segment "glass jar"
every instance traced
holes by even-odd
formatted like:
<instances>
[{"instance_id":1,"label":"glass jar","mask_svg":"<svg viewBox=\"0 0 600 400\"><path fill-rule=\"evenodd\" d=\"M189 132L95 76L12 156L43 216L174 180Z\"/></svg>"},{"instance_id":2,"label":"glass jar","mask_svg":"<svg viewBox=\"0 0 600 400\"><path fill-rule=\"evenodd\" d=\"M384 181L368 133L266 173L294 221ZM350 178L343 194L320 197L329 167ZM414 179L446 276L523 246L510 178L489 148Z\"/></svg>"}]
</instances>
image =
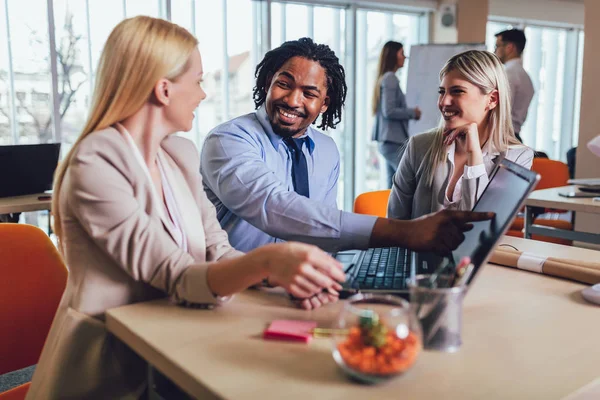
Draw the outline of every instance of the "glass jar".
<instances>
[{"instance_id":1,"label":"glass jar","mask_svg":"<svg viewBox=\"0 0 600 400\"><path fill-rule=\"evenodd\" d=\"M422 334L420 325L408 302L400 298L389 295L365 294L358 294L348 299L341 312L334 324L333 345L333 358L339 366L350 378L365 383L379 383L401 374L410 369L415 362L422 349Z\"/></svg>"}]
</instances>

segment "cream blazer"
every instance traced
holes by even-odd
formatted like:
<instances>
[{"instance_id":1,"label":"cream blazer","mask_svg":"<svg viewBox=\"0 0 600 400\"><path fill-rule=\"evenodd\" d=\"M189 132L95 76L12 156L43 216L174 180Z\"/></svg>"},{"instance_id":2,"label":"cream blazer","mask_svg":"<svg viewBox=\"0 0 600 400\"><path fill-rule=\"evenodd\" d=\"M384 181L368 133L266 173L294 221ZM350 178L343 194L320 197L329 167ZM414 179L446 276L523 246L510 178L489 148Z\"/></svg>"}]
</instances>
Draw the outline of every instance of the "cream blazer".
<instances>
[{"instance_id":1,"label":"cream blazer","mask_svg":"<svg viewBox=\"0 0 600 400\"><path fill-rule=\"evenodd\" d=\"M69 273L68 283L51 328L34 375L27 399L106 399L137 398L145 391L146 366L143 360L107 331L104 322L106 309L168 296L177 302L217 304L222 300L213 295L207 285L206 274L210 262L241 255L229 245L226 232L222 230L217 220L214 207L203 192L197 148L185 138L170 136L162 142L159 154L183 220L182 227L187 236L188 251L184 252L177 246L169 229L173 224L160 218L168 213L152 192L154 187L136 159L120 125L95 132L82 141L70 163L61 188L60 205L63 231L62 246Z\"/></svg>"},{"instance_id":2,"label":"cream blazer","mask_svg":"<svg viewBox=\"0 0 600 400\"><path fill-rule=\"evenodd\" d=\"M434 176L433 185L429 185L424 177L425 161L425 155L435 139L434 133L428 132L411 137L408 143L393 181L392 189L388 204L388 217L399 219L412 219L444 209L444 201L450 177L451 160L439 164ZM492 151L485 154L483 158L486 174L474 179L467 179L463 176L461 199L450 207L453 209L471 211L489 182L489 177L495 166L495 162L501 153L496 151ZM520 145L512 146L503 154L505 158L529 169L531 168L533 157L533 152L529 147Z\"/></svg>"}]
</instances>

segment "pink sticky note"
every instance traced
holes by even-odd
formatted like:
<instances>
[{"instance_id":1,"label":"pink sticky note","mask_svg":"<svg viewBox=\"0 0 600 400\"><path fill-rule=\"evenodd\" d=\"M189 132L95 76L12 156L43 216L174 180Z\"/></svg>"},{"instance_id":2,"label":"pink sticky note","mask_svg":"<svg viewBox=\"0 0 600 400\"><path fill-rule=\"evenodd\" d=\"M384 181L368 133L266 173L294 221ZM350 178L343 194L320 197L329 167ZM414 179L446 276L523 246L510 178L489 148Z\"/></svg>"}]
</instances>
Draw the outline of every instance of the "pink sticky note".
<instances>
[{"instance_id":1,"label":"pink sticky note","mask_svg":"<svg viewBox=\"0 0 600 400\"><path fill-rule=\"evenodd\" d=\"M317 327L317 323L313 321L280 320L274 320L263 333L263 338L266 339L297 341L307 343L311 340L312 336L311 330Z\"/></svg>"}]
</instances>

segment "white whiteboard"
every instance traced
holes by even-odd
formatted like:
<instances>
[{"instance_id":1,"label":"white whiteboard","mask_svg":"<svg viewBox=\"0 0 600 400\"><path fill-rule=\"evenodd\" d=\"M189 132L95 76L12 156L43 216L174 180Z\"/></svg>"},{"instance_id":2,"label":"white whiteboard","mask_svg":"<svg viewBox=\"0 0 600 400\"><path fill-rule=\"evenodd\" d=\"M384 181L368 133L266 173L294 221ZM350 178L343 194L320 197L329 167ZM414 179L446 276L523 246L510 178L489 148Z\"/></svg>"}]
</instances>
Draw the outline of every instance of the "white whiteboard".
<instances>
[{"instance_id":1,"label":"white whiteboard","mask_svg":"<svg viewBox=\"0 0 600 400\"><path fill-rule=\"evenodd\" d=\"M421 120L409 120L409 132L410 136L430 130L438 125L440 118L440 113L437 105L439 82L439 73L448 59L457 54L469 50L485 50L485 44L441 44L413 45L410 49L410 61L408 67L406 97L408 108L418 107L422 110Z\"/></svg>"}]
</instances>

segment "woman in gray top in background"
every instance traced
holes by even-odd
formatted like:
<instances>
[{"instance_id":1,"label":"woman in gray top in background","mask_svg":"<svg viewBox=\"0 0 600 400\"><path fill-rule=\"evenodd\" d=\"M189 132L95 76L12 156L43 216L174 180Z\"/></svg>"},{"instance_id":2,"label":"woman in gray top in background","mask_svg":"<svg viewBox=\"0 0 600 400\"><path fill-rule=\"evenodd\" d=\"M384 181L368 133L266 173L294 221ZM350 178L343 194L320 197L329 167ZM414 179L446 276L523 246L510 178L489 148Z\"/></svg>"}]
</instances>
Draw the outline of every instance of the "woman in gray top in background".
<instances>
[{"instance_id":1,"label":"woman in gray top in background","mask_svg":"<svg viewBox=\"0 0 600 400\"><path fill-rule=\"evenodd\" d=\"M439 127L431 131L410 138L395 176L388 206L388 217L409 220L442 209L471 210L487 185L496 161L500 155L527 168L531 167L534 152L516 139L511 120L509 89L505 72L499 59L492 53L485 51L467 51L451 58L441 70L438 106L442 116Z\"/></svg>"},{"instance_id":2,"label":"woman in gray top in background","mask_svg":"<svg viewBox=\"0 0 600 400\"><path fill-rule=\"evenodd\" d=\"M388 182L388 187L392 186L392 179L400 160L400 150L408 138L408 120L413 119L420 120L421 112L419 108L407 108L405 96L400 88L399 81L395 74L398 69L403 67L406 57L401 43L389 40L384 46L381 52L378 65L378 73L373 95L372 110L375 120L373 130L372 140L379 142L379 150L385 159Z\"/></svg>"}]
</instances>

